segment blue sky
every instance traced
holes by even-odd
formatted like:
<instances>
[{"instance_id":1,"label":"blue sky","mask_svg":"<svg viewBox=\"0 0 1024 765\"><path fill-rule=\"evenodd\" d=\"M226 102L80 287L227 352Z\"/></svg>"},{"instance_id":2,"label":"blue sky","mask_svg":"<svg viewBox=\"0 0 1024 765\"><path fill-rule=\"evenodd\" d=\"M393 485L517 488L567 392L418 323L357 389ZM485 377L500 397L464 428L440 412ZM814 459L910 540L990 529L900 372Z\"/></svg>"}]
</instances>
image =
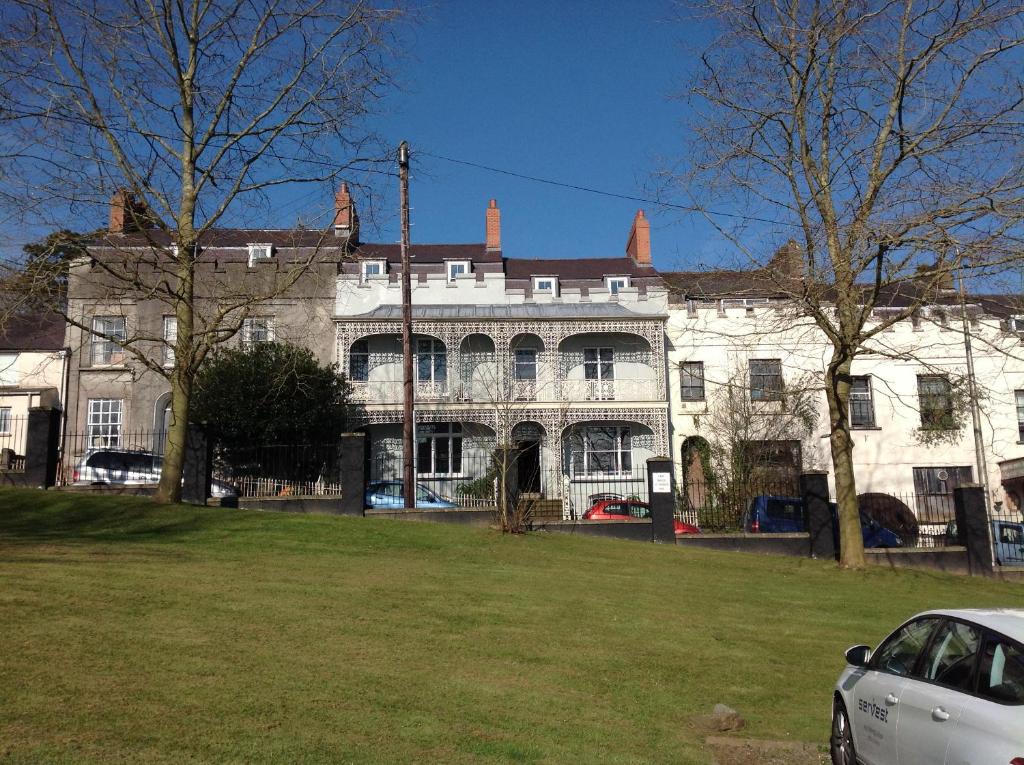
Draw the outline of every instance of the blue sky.
<instances>
[{"instance_id":1,"label":"blue sky","mask_svg":"<svg viewBox=\"0 0 1024 765\"><path fill-rule=\"evenodd\" d=\"M694 267L729 248L698 216L658 211L650 205L549 186L426 157L430 153L621 194L642 196L652 174L684 153L686 103L671 96L683 90L695 57L684 48L701 47L701 28L674 21L676 10L671 2L530 2L443 2L422 8L422 22L411 31L408 58L400 65L405 91L388 99L380 130L390 143L409 140L414 160L410 192L413 242L482 241L486 200L496 198L502 211L503 248L509 257L610 257L622 255L633 216L642 205L651 219L655 265L664 268ZM386 242L399 239L394 208L382 211L380 229L363 234ZM381 187L397 200L397 188Z\"/></svg>"}]
</instances>

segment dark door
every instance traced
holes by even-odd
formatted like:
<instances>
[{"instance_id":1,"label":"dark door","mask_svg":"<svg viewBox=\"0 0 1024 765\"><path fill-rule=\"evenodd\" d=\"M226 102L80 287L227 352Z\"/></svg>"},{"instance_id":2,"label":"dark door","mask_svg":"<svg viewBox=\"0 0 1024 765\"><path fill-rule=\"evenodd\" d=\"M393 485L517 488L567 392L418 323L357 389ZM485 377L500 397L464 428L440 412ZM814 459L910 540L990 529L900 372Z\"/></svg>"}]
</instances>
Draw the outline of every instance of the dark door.
<instances>
[{"instance_id":1,"label":"dark door","mask_svg":"<svg viewBox=\"0 0 1024 765\"><path fill-rule=\"evenodd\" d=\"M518 485L520 493L539 493L541 488L540 479L540 441L526 441L520 443L520 455L518 459Z\"/></svg>"}]
</instances>

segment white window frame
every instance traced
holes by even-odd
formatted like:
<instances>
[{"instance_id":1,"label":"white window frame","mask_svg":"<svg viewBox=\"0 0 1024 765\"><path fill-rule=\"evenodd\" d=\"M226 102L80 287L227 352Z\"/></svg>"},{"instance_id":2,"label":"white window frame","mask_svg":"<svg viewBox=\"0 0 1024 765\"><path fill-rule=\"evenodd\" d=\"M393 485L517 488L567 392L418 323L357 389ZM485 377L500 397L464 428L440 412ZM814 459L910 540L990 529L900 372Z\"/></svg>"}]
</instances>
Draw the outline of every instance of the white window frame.
<instances>
[{"instance_id":1,"label":"white window frame","mask_svg":"<svg viewBox=\"0 0 1024 765\"><path fill-rule=\"evenodd\" d=\"M463 477L463 441L464 435L461 423L436 423L422 424L417 425L416 472L418 478L456 478ZM438 443L444 443L447 448L447 466L447 470L438 470ZM422 447L427 447L429 451L428 459L424 460ZM423 461L429 461L429 465L424 465ZM451 469L457 466L457 470Z\"/></svg>"},{"instance_id":2,"label":"white window frame","mask_svg":"<svg viewBox=\"0 0 1024 765\"><path fill-rule=\"evenodd\" d=\"M92 366L112 366L124 364L125 349L117 342L92 334L90 346L90 362ZM122 316L101 315L92 317L91 326L93 331L119 338L123 341L126 339L126 319ZM120 322L120 328L115 327L103 326L103 322Z\"/></svg>"},{"instance_id":3,"label":"white window frame","mask_svg":"<svg viewBox=\"0 0 1024 765\"><path fill-rule=\"evenodd\" d=\"M767 401L781 401L784 397L784 380L782 362L780 358L759 358L748 360L750 387L750 398L752 402ZM774 368L771 372L754 372L756 364L770 365ZM768 381L778 381L777 386ZM768 367L763 365L762 370ZM758 384L755 386L755 377ZM777 373L774 369L777 365Z\"/></svg>"},{"instance_id":4,"label":"white window frame","mask_svg":"<svg viewBox=\"0 0 1024 765\"><path fill-rule=\"evenodd\" d=\"M430 337L417 337L416 341L415 358L415 378L417 383L430 383L443 384L447 382L447 349L443 341ZM429 359L427 370L430 376L422 375L423 369L421 362L425 359Z\"/></svg>"},{"instance_id":5,"label":"white window frame","mask_svg":"<svg viewBox=\"0 0 1024 765\"><path fill-rule=\"evenodd\" d=\"M1014 315L1008 319L1008 327L1011 332L1014 332L1024 334L1024 315Z\"/></svg>"},{"instance_id":6,"label":"white window frame","mask_svg":"<svg viewBox=\"0 0 1024 765\"><path fill-rule=\"evenodd\" d=\"M1024 443L1024 390L1015 390L1015 401L1018 425L1018 437L1020 443Z\"/></svg>"},{"instance_id":7,"label":"white window frame","mask_svg":"<svg viewBox=\"0 0 1024 765\"><path fill-rule=\"evenodd\" d=\"M472 271L472 261L464 260L445 261L446 275L448 283L455 283L459 276L464 276L469 275Z\"/></svg>"},{"instance_id":8,"label":"white window frame","mask_svg":"<svg viewBox=\"0 0 1024 765\"><path fill-rule=\"evenodd\" d=\"M387 274L386 260L370 260L361 262L361 281L364 282L374 278L379 278ZM376 273L370 273L371 269L376 269Z\"/></svg>"},{"instance_id":9,"label":"white window frame","mask_svg":"<svg viewBox=\"0 0 1024 765\"><path fill-rule=\"evenodd\" d=\"M270 243L248 243L248 256L249 266L253 266L256 262L266 262L272 260L273 256L273 245Z\"/></svg>"},{"instance_id":10,"label":"white window frame","mask_svg":"<svg viewBox=\"0 0 1024 765\"><path fill-rule=\"evenodd\" d=\"M588 347L583 349L584 379L604 382L611 382L615 380L615 358L614 347ZM594 359L590 360L586 359L589 352L594 354ZM594 369L594 376L588 376L588 369ZM608 365L607 372L604 365Z\"/></svg>"},{"instance_id":11,"label":"white window frame","mask_svg":"<svg viewBox=\"0 0 1024 765\"><path fill-rule=\"evenodd\" d=\"M165 367L170 366L174 366L176 360L175 351L175 346L177 338L177 316L163 316L163 338L165 342L163 349L163 364Z\"/></svg>"},{"instance_id":12,"label":"white window frame","mask_svg":"<svg viewBox=\"0 0 1024 765\"><path fill-rule=\"evenodd\" d=\"M87 434L89 448L119 446L121 441L121 431L124 421L124 399L116 398L89 398L87 404Z\"/></svg>"},{"instance_id":13,"label":"white window frame","mask_svg":"<svg viewBox=\"0 0 1024 765\"><path fill-rule=\"evenodd\" d=\"M611 295L617 295L623 289L628 289L630 286L630 278L627 276L609 276L605 278L606 288Z\"/></svg>"},{"instance_id":14,"label":"white window frame","mask_svg":"<svg viewBox=\"0 0 1024 765\"><path fill-rule=\"evenodd\" d=\"M853 375L851 378L851 385L849 393L850 423L850 427L856 429L868 429L875 428L877 424L875 413L873 395L873 383L871 375ZM854 401L866 401L868 410L870 415L870 422L866 424L854 422ZM867 387L866 392L856 390L853 381L864 380Z\"/></svg>"},{"instance_id":15,"label":"white window frame","mask_svg":"<svg viewBox=\"0 0 1024 765\"><path fill-rule=\"evenodd\" d=\"M516 348L513 352L513 379L520 382L527 381L536 381L538 373L538 352L536 348ZM533 375L529 377L520 376L520 370L532 368ZM519 358L522 353L524 358Z\"/></svg>"},{"instance_id":16,"label":"white window frame","mask_svg":"<svg viewBox=\"0 0 1024 765\"><path fill-rule=\"evenodd\" d=\"M591 479L598 478L620 478L624 476L632 476L633 470L632 435L630 426L610 425L593 426L582 428L582 472L574 477ZM593 449L589 434L594 431L614 431L612 436L613 444L612 449ZM596 455L611 454L613 463L611 471L597 469L592 463L596 461Z\"/></svg>"},{"instance_id":17,"label":"white window frame","mask_svg":"<svg viewBox=\"0 0 1024 765\"><path fill-rule=\"evenodd\" d=\"M684 402L706 402L706 389L704 371L704 362L698 360L682 361L679 366L680 376L680 399ZM687 395L687 391L699 391L699 395ZM699 379L699 388L693 381ZM691 380L690 384L686 384L687 379ZM694 374L695 370L699 374Z\"/></svg>"},{"instance_id":18,"label":"white window frame","mask_svg":"<svg viewBox=\"0 0 1024 765\"><path fill-rule=\"evenodd\" d=\"M5 386L12 387L18 385L20 377L17 368L19 357L19 353L9 353L5 352L0 354L0 386Z\"/></svg>"},{"instance_id":19,"label":"white window frame","mask_svg":"<svg viewBox=\"0 0 1024 765\"><path fill-rule=\"evenodd\" d=\"M11 435L12 417L12 407L0 407L0 435Z\"/></svg>"},{"instance_id":20,"label":"white window frame","mask_svg":"<svg viewBox=\"0 0 1024 765\"><path fill-rule=\"evenodd\" d=\"M249 317L243 320L242 331L242 347L248 349L259 343L274 342L275 338L275 318L271 315ZM255 328L260 328L264 331L266 336L260 339L253 339L253 332Z\"/></svg>"},{"instance_id":21,"label":"white window frame","mask_svg":"<svg viewBox=\"0 0 1024 765\"><path fill-rule=\"evenodd\" d=\"M549 293L554 297L558 297L558 278L553 276L535 276L533 279L533 292ZM541 286L549 282L549 286L545 287Z\"/></svg>"}]
</instances>

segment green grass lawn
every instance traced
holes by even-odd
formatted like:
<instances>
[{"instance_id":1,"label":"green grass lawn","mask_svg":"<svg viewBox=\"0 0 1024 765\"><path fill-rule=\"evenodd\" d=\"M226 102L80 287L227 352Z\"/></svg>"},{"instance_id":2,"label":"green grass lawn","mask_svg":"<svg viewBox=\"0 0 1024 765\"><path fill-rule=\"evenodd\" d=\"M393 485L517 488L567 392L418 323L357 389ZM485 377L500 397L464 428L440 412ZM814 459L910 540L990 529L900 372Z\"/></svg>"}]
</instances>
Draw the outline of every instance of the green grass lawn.
<instances>
[{"instance_id":1,"label":"green grass lawn","mask_svg":"<svg viewBox=\"0 0 1024 765\"><path fill-rule=\"evenodd\" d=\"M706 762L701 732L691 721L720 701L736 708L749 722L741 736L825 743L831 687L842 665L842 650L856 642L876 642L906 616L929 607L1024 605L1022 586L929 573L874 571L850 574L820 561L702 551L614 540L540 534L511 538L489 530L369 519L272 514L213 508L159 508L147 500L0 489L0 762L214 762L575 763Z\"/></svg>"}]
</instances>

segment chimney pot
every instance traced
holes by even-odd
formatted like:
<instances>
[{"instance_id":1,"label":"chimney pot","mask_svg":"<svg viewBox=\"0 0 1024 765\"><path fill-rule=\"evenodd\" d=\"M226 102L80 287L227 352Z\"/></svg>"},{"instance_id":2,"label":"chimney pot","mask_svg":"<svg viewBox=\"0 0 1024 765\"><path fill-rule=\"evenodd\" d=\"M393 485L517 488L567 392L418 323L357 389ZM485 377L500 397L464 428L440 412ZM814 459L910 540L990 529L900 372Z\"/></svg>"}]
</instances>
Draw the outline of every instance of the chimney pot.
<instances>
[{"instance_id":1,"label":"chimney pot","mask_svg":"<svg viewBox=\"0 0 1024 765\"><path fill-rule=\"evenodd\" d=\"M651 258L650 225L646 218L641 208L635 215L626 247L626 254L638 265L651 266Z\"/></svg>"},{"instance_id":2,"label":"chimney pot","mask_svg":"<svg viewBox=\"0 0 1024 765\"><path fill-rule=\"evenodd\" d=\"M490 199L486 214L486 249L489 251L501 251L501 234L500 209L498 208L496 199Z\"/></svg>"},{"instance_id":3,"label":"chimney pot","mask_svg":"<svg viewBox=\"0 0 1024 765\"><path fill-rule=\"evenodd\" d=\"M343 182L337 192L335 199L335 212L333 222L336 236L347 236L353 240L357 240L359 227L359 219L346 182Z\"/></svg>"}]
</instances>

